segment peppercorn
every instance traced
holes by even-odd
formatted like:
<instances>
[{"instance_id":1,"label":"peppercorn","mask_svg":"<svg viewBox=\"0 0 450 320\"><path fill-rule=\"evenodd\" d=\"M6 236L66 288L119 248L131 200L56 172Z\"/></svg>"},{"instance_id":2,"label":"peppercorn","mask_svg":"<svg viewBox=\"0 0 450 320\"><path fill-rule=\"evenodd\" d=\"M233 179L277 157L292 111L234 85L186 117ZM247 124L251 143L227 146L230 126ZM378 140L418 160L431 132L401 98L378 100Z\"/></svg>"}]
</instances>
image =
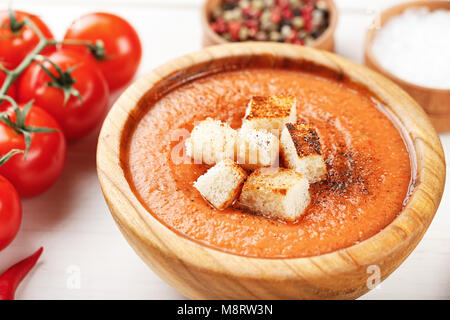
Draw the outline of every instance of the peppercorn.
<instances>
[{"instance_id":1,"label":"peppercorn","mask_svg":"<svg viewBox=\"0 0 450 320\"><path fill-rule=\"evenodd\" d=\"M286 25L281 28L281 34L284 39L285 39L289 38L292 34L292 30L290 26Z\"/></svg>"},{"instance_id":2,"label":"peppercorn","mask_svg":"<svg viewBox=\"0 0 450 320\"><path fill-rule=\"evenodd\" d=\"M262 22L261 27L263 30L267 32L276 31L277 27L277 24L276 24L271 21L267 21L269 22Z\"/></svg>"},{"instance_id":3,"label":"peppercorn","mask_svg":"<svg viewBox=\"0 0 450 320\"><path fill-rule=\"evenodd\" d=\"M215 32L221 34L221 33L225 33L227 30L227 26L226 22L224 18L221 17L216 20L216 21L211 24L212 27Z\"/></svg>"},{"instance_id":4,"label":"peppercorn","mask_svg":"<svg viewBox=\"0 0 450 320\"><path fill-rule=\"evenodd\" d=\"M263 10L261 15L260 20L261 25L266 25L270 23L271 23L271 15L272 15L271 11L272 10L267 9Z\"/></svg>"},{"instance_id":5,"label":"peppercorn","mask_svg":"<svg viewBox=\"0 0 450 320\"><path fill-rule=\"evenodd\" d=\"M229 10L225 10L223 16L224 19L228 22L233 20L234 16L233 11Z\"/></svg>"},{"instance_id":6,"label":"peppercorn","mask_svg":"<svg viewBox=\"0 0 450 320\"><path fill-rule=\"evenodd\" d=\"M244 26L240 28L239 33L239 40L242 41L246 41L248 38L248 28Z\"/></svg>"},{"instance_id":7,"label":"peppercorn","mask_svg":"<svg viewBox=\"0 0 450 320\"><path fill-rule=\"evenodd\" d=\"M317 9L324 11L328 10L327 9L327 3L325 2L326 1L321 0L317 1L315 5Z\"/></svg>"},{"instance_id":8,"label":"peppercorn","mask_svg":"<svg viewBox=\"0 0 450 320\"><path fill-rule=\"evenodd\" d=\"M246 0L243 0L239 2L239 7L243 9L245 9L249 7L250 5L250 1Z\"/></svg>"},{"instance_id":9,"label":"peppercorn","mask_svg":"<svg viewBox=\"0 0 450 320\"><path fill-rule=\"evenodd\" d=\"M276 41L276 42L282 39L282 37L280 33L276 31L272 31L269 36L269 39L272 41Z\"/></svg>"},{"instance_id":10,"label":"peppercorn","mask_svg":"<svg viewBox=\"0 0 450 320\"><path fill-rule=\"evenodd\" d=\"M289 1L285 0L279 0L278 2L278 6L283 10L290 8L290 4Z\"/></svg>"},{"instance_id":11,"label":"peppercorn","mask_svg":"<svg viewBox=\"0 0 450 320\"><path fill-rule=\"evenodd\" d=\"M282 9L281 14L282 18L285 20L289 20L293 18L294 17L294 13L293 12L290 8L285 8L287 9Z\"/></svg>"},{"instance_id":12,"label":"peppercorn","mask_svg":"<svg viewBox=\"0 0 450 320\"><path fill-rule=\"evenodd\" d=\"M322 23L323 19L323 11L319 10L314 10L312 16L312 23L314 26L318 26Z\"/></svg>"},{"instance_id":13,"label":"peppercorn","mask_svg":"<svg viewBox=\"0 0 450 320\"><path fill-rule=\"evenodd\" d=\"M239 34L241 27L241 23L237 21L231 21L228 25L228 30L230 34L232 40L235 41L239 39Z\"/></svg>"},{"instance_id":14,"label":"peppercorn","mask_svg":"<svg viewBox=\"0 0 450 320\"><path fill-rule=\"evenodd\" d=\"M291 43L295 43L298 39L299 41L298 36L298 32L296 31L291 31L291 34L286 38L286 42Z\"/></svg>"},{"instance_id":15,"label":"peppercorn","mask_svg":"<svg viewBox=\"0 0 450 320\"><path fill-rule=\"evenodd\" d=\"M225 40L230 41L232 40L231 35L228 33L224 33L221 35Z\"/></svg>"},{"instance_id":16,"label":"peppercorn","mask_svg":"<svg viewBox=\"0 0 450 320\"><path fill-rule=\"evenodd\" d=\"M252 19L253 20L248 20L244 23L247 28L252 29L257 29L259 28L259 24L258 20Z\"/></svg>"},{"instance_id":17,"label":"peppercorn","mask_svg":"<svg viewBox=\"0 0 450 320\"><path fill-rule=\"evenodd\" d=\"M300 30L298 33L298 35L299 39L303 39L307 37L306 36L309 34L304 30Z\"/></svg>"},{"instance_id":18,"label":"peppercorn","mask_svg":"<svg viewBox=\"0 0 450 320\"><path fill-rule=\"evenodd\" d=\"M301 29L304 25L304 19L302 17L298 16L297 16L293 18L292 22L292 26L297 30Z\"/></svg>"},{"instance_id":19,"label":"peppercorn","mask_svg":"<svg viewBox=\"0 0 450 320\"><path fill-rule=\"evenodd\" d=\"M272 22L277 24L280 23L281 19L282 19L281 12L280 8L276 8L278 7L274 8L273 7L271 14L271 20Z\"/></svg>"},{"instance_id":20,"label":"peppercorn","mask_svg":"<svg viewBox=\"0 0 450 320\"><path fill-rule=\"evenodd\" d=\"M264 6L264 1L262 0L253 0L252 2L252 6L256 9L261 10Z\"/></svg>"},{"instance_id":21,"label":"peppercorn","mask_svg":"<svg viewBox=\"0 0 450 320\"><path fill-rule=\"evenodd\" d=\"M305 31L311 31L312 29L312 21L309 19L305 21L305 23L304 27Z\"/></svg>"},{"instance_id":22,"label":"peppercorn","mask_svg":"<svg viewBox=\"0 0 450 320\"><path fill-rule=\"evenodd\" d=\"M267 34L265 32L261 31L260 31L255 35L255 39L259 41L267 41L268 39Z\"/></svg>"},{"instance_id":23,"label":"peppercorn","mask_svg":"<svg viewBox=\"0 0 450 320\"><path fill-rule=\"evenodd\" d=\"M303 3L302 2L301 0L289 0L289 4L290 3L292 9L297 9L301 7Z\"/></svg>"},{"instance_id":24,"label":"peppercorn","mask_svg":"<svg viewBox=\"0 0 450 320\"><path fill-rule=\"evenodd\" d=\"M304 39L304 41L305 45L310 46L314 41L314 39L312 37L308 36Z\"/></svg>"},{"instance_id":25,"label":"peppercorn","mask_svg":"<svg viewBox=\"0 0 450 320\"><path fill-rule=\"evenodd\" d=\"M218 19L219 18L223 15L223 11L221 7L217 7L212 10L212 16L214 19Z\"/></svg>"},{"instance_id":26,"label":"peppercorn","mask_svg":"<svg viewBox=\"0 0 450 320\"><path fill-rule=\"evenodd\" d=\"M237 4L238 1L234 0L223 0L222 7L225 10L230 10L235 8Z\"/></svg>"}]
</instances>

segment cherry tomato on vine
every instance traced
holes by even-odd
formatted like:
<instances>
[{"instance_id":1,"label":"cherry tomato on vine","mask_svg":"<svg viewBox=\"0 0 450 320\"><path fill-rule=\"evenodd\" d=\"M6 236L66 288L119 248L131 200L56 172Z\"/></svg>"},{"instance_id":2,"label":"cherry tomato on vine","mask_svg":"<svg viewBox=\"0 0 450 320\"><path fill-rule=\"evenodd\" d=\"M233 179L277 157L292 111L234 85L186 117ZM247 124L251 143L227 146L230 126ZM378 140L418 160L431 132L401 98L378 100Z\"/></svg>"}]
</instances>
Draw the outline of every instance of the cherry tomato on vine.
<instances>
[{"instance_id":1,"label":"cherry tomato on vine","mask_svg":"<svg viewBox=\"0 0 450 320\"><path fill-rule=\"evenodd\" d=\"M22 74L18 87L18 100L22 103L34 100L37 105L43 108L55 118L61 126L67 139L72 140L83 137L97 127L103 119L107 109L109 94L108 86L101 72L96 65L92 58L77 52L64 49L60 49L49 55L41 62L35 62Z\"/></svg>"},{"instance_id":2,"label":"cherry tomato on vine","mask_svg":"<svg viewBox=\"0 0 450 320\"><path fill-rule=\"evenodd\" d=\"M21 223L22 217L22 209L21 204L18 193L11 183L4 177L0 176L0 251L7 247L10 244L17 234Z\"/></svg>"},{"instance_id":3,"label":"cherry tomato on vine","mask_svg":"<svg viewBox=\"0 0 450 320\"><path fill-rule=\"evenodd\" d=\"M111 91L117 90L125 85L132 79L136 72L141 59L142 51L140 40L136 31L127 21L120 17L109 13L90 13L79 18L74 21L67 31L64 40L78 41L82 40L89 41L95 44L100 42L103 46L94 50L90 49L85 46L65 46L86 53L94 53L98 65L102 71L107 81Z\"/></svg>"},{"instance_id":4,"label":"cherry tomato on vine","mask_svg":"<svg viewBox=\"0 0 450 320\"><path fill-rule=\"evenodd\" d=\"M7 93L7 95L14 99L15 99L16 95L16 87L14 83L13 83ZM1 88L5 80L6 76L4 72L0 70L0 88ZM4 107L9 104L7 101L0 101L0 108Z\"/></svg>"},{"instance_id":5,"label":"cherry tomato on vine","mask_svg":"<svg viewBox=\"0 0 450 320\"><path fill-rule=\"evenodd\" d=\"M50 30L42 20L37 16L26 12L18 11L0 10L0 60L7 69L12 69L19 65L22 60L34 49L39 42L39 36L29 27L23 23L26 18L30 19L46 38L53 39L53 36ZM48 53L55 49L53 46L44 49L43 53ZM13 13L13 17L11 20L11 11Z\"/></svg>"},{"instance_id":6,"label":"cherry tomato on vine","mask_svg":"<svg viewBox=\"0 0 450 320\"><path fill-rule=\"evenodd\" d=\"M21 197L29 197L37 195L49 188L57 179L61 173L64 167L66 155L66 140L59 125L54 118L49 115L46 111L34 105L29 108L29 105L25 106L19 106L19 110L10 105L2 115L0 120L0 155L4 155L14 149L27 151L27 140L29 143L29 148L27 153L15 155L0 167L0 173L12 183Z\"/></svg>"}]
</instances>

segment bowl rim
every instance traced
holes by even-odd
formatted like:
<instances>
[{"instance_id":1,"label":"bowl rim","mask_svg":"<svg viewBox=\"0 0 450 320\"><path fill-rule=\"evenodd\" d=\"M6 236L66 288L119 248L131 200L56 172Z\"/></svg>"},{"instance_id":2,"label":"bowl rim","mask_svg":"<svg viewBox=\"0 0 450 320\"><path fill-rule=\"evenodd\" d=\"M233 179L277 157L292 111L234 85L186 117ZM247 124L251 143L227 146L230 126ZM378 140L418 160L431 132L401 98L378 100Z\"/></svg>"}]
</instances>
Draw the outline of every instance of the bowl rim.
<instances>
[{"instance_id":1,"label":"bowl rim","mask_svg":"<svg viewBox=\"0 0 450 320\"><path fill-rule=\"evenodd\" d=\"M197 269L260 279L286 278L318 279L335 274L348 275L362 267L381 264L394 256L400 255L402 262L419 242L433 218L441 199L445 181L445 160L443 150L438 135L421 107L407 94L391 81L363 66L328 52L310 48L286 44L255 42L248 42L212 46L170 61L152 71L129 87L119 98L110 111L100 132L97 151L97 171L103 194L113 217L126 237L129 232L145 245L155 249L163 255L172 259L178 259L184 265L191 265ZM392 223L372 237L352 246L318 256L295 258L263 258L247 257L229 253L203 245L179 234L165 225L145 209L127 181L120 156L122 135L130 114L149 90L159 81L174 73L198 64L228 57L241 57L244 55L265 57L270 56L316 63L337 71L355 81L367 86L374 85L373 93L383 101L408 130L415 151L417 166L417 183L407 204ZM395 269L385 271L389 275ZM146 254L136 249L140 255Z\"/></svg>"},{"instance_id":2,"label":"bowl rim","mask_svg":"<svg viewBox=\"0 0 450 320\"><path fill-rule=\"evenodd\" d=\"M390 78L402 86L413 88L420 91L432 92L446 94L450 93L450 88L446 89L429 87L424 86L413 83L401 78L382 66L380 62L375 57L372 50L373 42L379 30L370 26L375 26L378 20L381 24L381 29L390 19L404 12L405 10L416 7L427 7L430 9L438 10L439 8L450 10L450 1L440 0L430 0L426 1L422 0L420 1L415 1L400 3L383 10L377 14L372 23L367 29L366 32L364 47L365 47L364 54L366 62L371 63L381 73ZM438 8L434 9L433 6L437 6ZM389 16L389 19L384 17Z\"/></svg>"},{"instance_id":3,"label":"bowl rim","mask_svg":"<svg viewBox=\"0 0 450 320\"><path fill-rule=\"evenodd\" d=\"M311 47L316 47L321 45L325 42L328 37L333 37L337 26L338 20L338 10L334 0L325 0L329 6L329 25L325 31L321 34L319 38L315 39ZM235 42L227 40L219 35L214 31L212 29L209 23L209 14L208 7L210 0L205 0L202 6L201 15L201 21L204 31L209 37L214 39L217 43L221 44L230 43L234 43L251 42L249 41L237 41ZM264 42L262 41L252 41L255 42Z\"/></svg>"}]
</instances>

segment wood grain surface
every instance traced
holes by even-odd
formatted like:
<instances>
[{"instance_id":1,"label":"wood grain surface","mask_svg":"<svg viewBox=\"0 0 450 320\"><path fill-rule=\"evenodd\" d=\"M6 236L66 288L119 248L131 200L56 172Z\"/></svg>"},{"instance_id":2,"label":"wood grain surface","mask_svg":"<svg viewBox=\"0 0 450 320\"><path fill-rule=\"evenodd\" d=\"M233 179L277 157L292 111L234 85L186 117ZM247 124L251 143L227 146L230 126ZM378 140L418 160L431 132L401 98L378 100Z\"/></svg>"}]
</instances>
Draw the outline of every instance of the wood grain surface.
<instances>
[{"instance_id":1,"label":"wood grain surface","mask_svg":"<svg viewBox=\"0 0 450 320\"><path fill-rule=\"evenodd\" d=\"M131 86L116 102L104 123L100 136L97 153L97 170L103 193L114 218L124 236L139 255L158 275L184 295L191 298L232 299L285 299L324 298L337 299L356 298L368 291L368 268L372 266L379 268L382 280L390 275L416 247L433 218L441 199L445 180L445 159L440 140L425 113L413 99L392 82L362 66L328 52L288 45L263 43L242 43L210 47L171 61L156 69ZM178 82L201 71L213 70L221 59L229 59L235 63L244 63L250 58L272 63L278 66L287 65L293 61L307 61L327 67L367 87L389 106L390 110L400 121L411 141L414 150L416 169L416 187L405 209L390 225L373 237L349 248L316 257L289 259L264 259L250 258L229 254L206 247L180 236L163 225L144 208L131 189L125 177L121 155L121 142L130 122L134 121L130 115L145 104L144 100L150 89L160 90L160 82L175 85L166 79L169 75Z\"/></svg>"}]
</instances>

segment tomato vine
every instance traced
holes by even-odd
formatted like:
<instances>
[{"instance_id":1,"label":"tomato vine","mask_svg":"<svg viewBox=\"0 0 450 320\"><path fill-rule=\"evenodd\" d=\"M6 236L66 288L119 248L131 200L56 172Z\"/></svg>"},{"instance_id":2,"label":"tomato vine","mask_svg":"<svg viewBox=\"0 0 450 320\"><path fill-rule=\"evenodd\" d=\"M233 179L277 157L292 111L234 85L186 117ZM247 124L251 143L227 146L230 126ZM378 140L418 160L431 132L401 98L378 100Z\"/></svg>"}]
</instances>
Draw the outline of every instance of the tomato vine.
<instances>
[{"instance_id":1,"label":"tomato vine","mask_svg":"<svg viewBox=\"0 0 450 320\"><path fill-rule=\"evenodd\" d=\"M0 121L12 128L18 133L23 135L25 140L25 150L20 150L14 149L4 155L0 155L0 166L15 155L22 153L26 156L31 144L31 133L41 133L54 131L53 129L27 126L25 122L26 117L34 101L31 101L21 110L15 100L6 94L12 85L18 78L33 62L37 62L44 71L54 80L47 85L63 89L65 103L73 95L81 99L81 97L77 90L72 87L75 81L70 74L74 69L63 71L56 65L40 54L46 47L57 45L82 45L87 46L96 59L101 60L107 59L102 41L97 41L93 43L86 41L59 41L47 38L30 18L26 18L22 21L17 21L13 10L9 7L10 23L11 32L19 32L24 26L28 26L39 38L39 42L36 46L22 61L17 67L11 70L8 69L0 63L0 71L5 73L6 77L0 89L0 102L5 101L9 102L13 107L16 114L16 122L13 122L8 114L4 112L0 112ZM57 77L43 65L40 61L47 61L54 67L58 74Z\"/></svg>"}]
</instances>

